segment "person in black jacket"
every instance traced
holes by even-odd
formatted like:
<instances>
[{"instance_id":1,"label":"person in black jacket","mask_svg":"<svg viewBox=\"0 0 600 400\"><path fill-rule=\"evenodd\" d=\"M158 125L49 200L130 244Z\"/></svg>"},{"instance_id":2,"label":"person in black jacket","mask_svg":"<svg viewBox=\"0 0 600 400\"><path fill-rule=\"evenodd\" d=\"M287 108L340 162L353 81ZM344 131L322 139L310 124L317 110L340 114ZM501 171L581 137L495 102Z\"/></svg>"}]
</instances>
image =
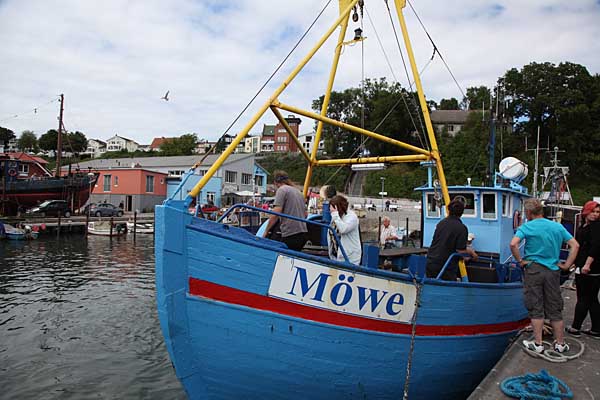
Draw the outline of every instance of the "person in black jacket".
<instances>
[{"instance_id":1,"label":"person in black jacket","mask_svg":"<svg viewBox=\"0 0 600 400\"><path fill-rule=\"evenodd\" d=\"M426 271L427 277L434 278L437 276L452 253L463 253L476 261L478 254L471 248L467 247L468 232L467 228L460 219L464 211L464 203L458 199L454 199L448 205L449 215L443 220L437 224L433 237L432 242L428 250L426 264ZM454 258L442 275L440 279L451 281L456 281L458 276L458 259Z\"/></svg>"},{"instance_id":2,"label":"person in black jacket","mask_svg":"<svg viewBox=\"0 0 600 400\"><path fill-rule=\"evenodd\" d=\"M582 332L600 340L600 303L598 299L600 288L600 204L594 201L588 201L584 206L581 213L582 223L576 234L576 239L581 246L575 262L575 277L577 292L577 301L572 325L566 328L566 332L578 338ZM589 311L592 326L590 330L581 331L581 327Z\"/></svg>"}]
</instances>

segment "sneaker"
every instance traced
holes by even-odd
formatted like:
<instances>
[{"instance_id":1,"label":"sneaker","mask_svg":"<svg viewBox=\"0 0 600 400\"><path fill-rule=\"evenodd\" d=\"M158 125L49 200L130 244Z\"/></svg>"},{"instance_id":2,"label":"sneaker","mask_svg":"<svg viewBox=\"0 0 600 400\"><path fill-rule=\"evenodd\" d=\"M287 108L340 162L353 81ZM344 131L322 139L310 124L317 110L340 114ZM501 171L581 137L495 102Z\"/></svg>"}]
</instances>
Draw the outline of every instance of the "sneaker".
<instances>
[{"instance_id":1,"label":"sneaker","mask_svg":"<svg viewBox=\"0 0 600 400\"><path fill-rule=\"evenodd\" d=\"M556 351L558 353L563 353L569 351L569 345L565 342L562 344L556 343L555 341L554 346L554 351Z\"/></svg>"},{"instance_id":2,"label":"sneaker","mask_svg":"<svg viewBox=\"0 0 600 400\"><path fill-rule=\"evenodd\" d=\"M581 330L573 328L572 326L568 327L565 327L565 332L566 332L572 336L577 338L581 337Z\"/></svg>"},{"instance_id":3,"label":"sneaker","mask_svg":"<svg viewBox=\"0 0 600 400\"><path fill-rule=\"evenodd\" d=\"M541 354L544 350L544 348L543 344L536 344L534 340L523 340L522 343L524 347L528 350Z\"/></svg>"},{"instance_id":4,"label":"sneaker","mask_svg":"<svg viewBox=\"0 0 600 400\"><path fill-rule=\"evenodd\" d=\"M600 339L600 332L596 332L591 330L584 330L581 332L592 337L596 339Z\"/></svg>"}]
</instances>

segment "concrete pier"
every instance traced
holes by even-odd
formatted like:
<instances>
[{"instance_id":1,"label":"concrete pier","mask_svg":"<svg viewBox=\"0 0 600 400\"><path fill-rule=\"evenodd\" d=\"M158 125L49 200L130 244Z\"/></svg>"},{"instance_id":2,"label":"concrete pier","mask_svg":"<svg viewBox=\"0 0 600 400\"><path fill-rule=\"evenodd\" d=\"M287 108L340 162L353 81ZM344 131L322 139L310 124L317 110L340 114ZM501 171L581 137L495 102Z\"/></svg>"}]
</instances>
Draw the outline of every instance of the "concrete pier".
<instances>
[{"instance_id":1,"label":"concrete pier","mask_svg":"<svg viewBox=\"0 0 600 400\"><path fill-rule=\"evenodd\" d=\"M555 363L528 355L522 348L522 340L532 337L532 332L523 332L512 344L501 359L469 397L468 400L497 400L511 399L500 390L500 384L505 378L532 373L538 373L543 368L550 374L566 383L572 391L575 399L600 399L600 339L596 339L584 334L575 340L581 341L585 346L585 351L579 358L563 363ZM569 326L573 318L573 313L576 302L576 291L564 288L562 292L565 305L563 312L565 326ZM565 339L567 343L572 344L569 354L575 354L579 348L571 336L565 333ZM583 325L583 329L590 329L589 316ZM544 336L544 340L552 342L552 338Z\"/></svg>"}]
</instances>

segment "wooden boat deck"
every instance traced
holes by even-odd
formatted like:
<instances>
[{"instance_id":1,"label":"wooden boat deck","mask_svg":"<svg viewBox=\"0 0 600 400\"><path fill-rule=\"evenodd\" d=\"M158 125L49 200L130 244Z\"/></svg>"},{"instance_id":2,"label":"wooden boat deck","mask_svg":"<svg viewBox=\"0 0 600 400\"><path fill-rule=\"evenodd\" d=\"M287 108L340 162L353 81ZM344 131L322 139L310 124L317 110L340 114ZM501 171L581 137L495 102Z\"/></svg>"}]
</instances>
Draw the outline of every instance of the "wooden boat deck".
<instances>
[{"instance_id":1,"label":"wooden boat deck","mask_svg":"<svg viewBox=\"0 0 600 400\"><path fill-rule=\"evenodd\" d=\"M543 368L550 374L566 383L572 391L575 399L594 399L600 392L600 383L598 367L600 363L600 341L582 333L582 337L576 339L585 344L585 350L581 357L564 363L555 363L530 356L522 350L522 340L527 339L531 336L532 332L523 332L511 345L500 360L468 398L468 400L497 400L511 399L501 391L500 384L505 378L532 373L538 373ZM569 325L572 320L576 301L576 291L562 288L564 303L563 317L566 325ZM570 335L565 334L565 339L571 346L570 354L576 353L579 348ZM583 329L589 329L589 317L583 325ZM550 337L544 337L544 340L553 341Z\"/></svg>"}]
</instances>

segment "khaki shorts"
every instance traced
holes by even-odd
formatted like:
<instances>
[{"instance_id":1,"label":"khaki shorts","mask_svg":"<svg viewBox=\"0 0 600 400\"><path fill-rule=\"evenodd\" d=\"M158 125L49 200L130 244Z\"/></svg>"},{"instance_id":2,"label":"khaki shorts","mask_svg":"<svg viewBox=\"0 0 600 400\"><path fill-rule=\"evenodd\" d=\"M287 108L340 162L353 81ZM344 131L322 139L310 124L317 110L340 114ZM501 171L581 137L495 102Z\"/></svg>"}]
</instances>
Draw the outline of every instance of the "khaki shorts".
<instances>
[{"instance_id":1,"label":"khaki shorts","mask_svg":"<svg viewBox=\"0 0 600 400\"><path fill-rule=\"evenodd\" d=\"M558 321L562 320L563 301L560 289L560 270L554 271L538 263L532 262L525 268L524 275L524 302L531 319L541 319L546 318L552 321Z\"/></svg>"}]
</instances>

